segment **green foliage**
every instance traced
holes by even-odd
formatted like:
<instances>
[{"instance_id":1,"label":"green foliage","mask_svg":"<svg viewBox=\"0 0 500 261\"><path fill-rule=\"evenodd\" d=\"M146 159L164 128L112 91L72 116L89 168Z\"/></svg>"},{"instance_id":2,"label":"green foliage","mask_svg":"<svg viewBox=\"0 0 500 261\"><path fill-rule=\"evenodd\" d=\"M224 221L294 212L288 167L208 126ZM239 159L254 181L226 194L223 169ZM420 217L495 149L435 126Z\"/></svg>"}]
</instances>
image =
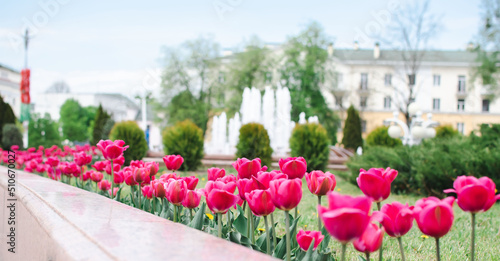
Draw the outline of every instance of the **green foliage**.
<instances>
[{"instance_id":1,"label":"green foliage","mask_svg":"<svg viewBox=\"0 0 500 261\"><path fill-rule=\"evenodd\" d=\"M207 106L204 102L200 101L194 97L190 91L186 90L173 97L170 103L167 108L169 119L169 124L175 124L184 120L189 119L205 132L207 124L208 119Z\"/></svg>"},{"instance_id":2,"label":"green foliage","mask_svg":"<svg viewBox=\"0 0 500 261\"><path fill-rule=\"evenodd\" d=\"M340 118L328 107L324 98L321 92L321 85L325 83L325 79L333 75L333 71L328 69L325 65L328 60L327 46L331 43L331 38L325 34L323 27L318 22L312 22L302 31L297 36L290 38L286 45L285 54L285 61L284 65L281 69L281 78L286 82L285 84L290 90L292 107L291 116L292 120L297 121L301 112L305 112L307 117L317 115L320 121L326 129L331 142L334 144L337 142L336 135L340 122Z\"/></svg>"},{"instance_id":3,"label":"green foliage","mask_svg":"<svg viewBox=\"0 0 500 261\"><path fill-rule=\"evenodd\" d=\"M93 124L92 137L91 144L96 145L100 140L104 140L108 139L110 131L114 124L114 122L109 114L102 108L101 104L100 104L95 114L95 119L94 117Z\"/></svg>"},{"instance_id":4,"label":"green foliage","mask_svg":"<svg viewBox=\"0 0 500 261\"><path fill-rule=\"evenodd\" d=\"M15 124L16 120L16 118L12 109L10 105L9 104L4 102L2 96L0 96L0 130L2 130L6 123L7 124ZM3 131L0 131L0 142L3 142L3 137L2 139L3 134L1 132Z\"/></svg>"},{"instance_id":5,"label":"green foliage","mask_svg":"<svg viewBox=\"0 0 500 261\"><path fill-rule=\"evenodd\" d=\"M63 138L72 141L85 141L89 139L89 128L92 122L95 117L95 107L90 106L83 108L76 100L72 99L68 99L61 107L60 112L60 121L62 129L63 134Z\"/></svg>"},{"instance_id":6,"label":"green foliage","mask_svg":"<svg viewBox=\"0 0 500 261\"><path fill-rule=\"evenodd\" d=\"M390 137L388 133L388 127L384 126L379 126L369 133L366 139L366 144L370 146L378 146L393 147L397 146L402 145L402 141L399 139L395 139Z\"/></svg>"},{"instance_id":7,"label":"green foliage","mask_svg":"<svg viewBox=\"0 0 500 261\"><path fill-rule=\"evenodd\" d=\"M343 136L342 143L346 149L347 148L355 150L359 147L362 147L363 143L361 127L361 122L358 111L351 105L347 111L347 116L344 127L343 132Z\"/></svg>"},{"instance_id":8,"label":"green foliage","mask_svg":"<svg viewBox=\"0 0 500 261\"><path fill-rule=\"evenodd\" d=\"M163 133L163 142L165 153L171 155L173 154L180 155L184 158L184 162L181 167L184 170L195 171L201 164L201 160L204 154L204 148L203 131L190 120L185 120L175 124L175 125L166 129Z\"/></svg>"},{"instance_id":9,"label":"green foliage","mask_svg":"<svg viewBox=\"0 0 500 261\"><path fill-rule=\"evenodd\" d=\"M30 119L28 127L28 143L27 147L37 147L39 146L50 147L53 145L61 146L61 142L62 138L59 132L57 122L53 121L47 112L42 119L39 114L33 114Z\"/></svg>"},{"instance_id":10,"label":"green foliage","mask_svg":"<svg viewBox=\"0 0 500 261\"><path fill-rule=\"evenodd\" d=\"M450 125L444 125L436 127L436 134L435 138L437 139L446 138L452 137L459 136L459 132L456 130Z\"/></svg>"},{"instance_id":11,"label":"green foliage","mask_svg":"<svg viewBox=\"0 0 500 261\"><path fill-rule=\"evenodd\" d=\"M329 159L329 142L326 130L320 124L312 123L308 123L306 124L301 124L296 126L293 131L290 140L291 155L294 157L303 156L307 162L308 171L317 170L325 170Z\"/></svg>"},{"instance_id":12,"label":"green foliage","mask_svg":"<svg viewBox=\"0 0 500 261\"><path fill-rule=\"evenodd\" d=\"M273 150L270 145L270 139L268 135L267 131L262 124L254 123L249 123L242 126L239 131L239 139L238 143L236 147L237 149L236 156L240 158L244 157L249 159L260 158L263 166L264 165L270 166L271 162L271 157Z\"/></svg>"},{"instance_id":13,"label":"green foliage","mask_svg":"<svg viewBox=\"0 0 500 261\"><path fill-rule=\"evenodd\" d=\"M110 133L110 140L123 140L129 147L124 153L125 160L125 164L128 166L131 160L141 160L146 154L148 147L144 132L134 121L124 121L115 124L112 129Z\"/></svg>"},{"instance_id":14,"label":"green foliage","mask_svg":"<svg viewBox=\"0 0 500 261\"><path fill-rule=\"evenodd\" d=\"M10 149L12 145L17 145L21 148L23 148L23 144L22 135L20 131L15 124L10 123L4 125L2 131L2 148L5 150Z\"/></svg>"}]
</instances>

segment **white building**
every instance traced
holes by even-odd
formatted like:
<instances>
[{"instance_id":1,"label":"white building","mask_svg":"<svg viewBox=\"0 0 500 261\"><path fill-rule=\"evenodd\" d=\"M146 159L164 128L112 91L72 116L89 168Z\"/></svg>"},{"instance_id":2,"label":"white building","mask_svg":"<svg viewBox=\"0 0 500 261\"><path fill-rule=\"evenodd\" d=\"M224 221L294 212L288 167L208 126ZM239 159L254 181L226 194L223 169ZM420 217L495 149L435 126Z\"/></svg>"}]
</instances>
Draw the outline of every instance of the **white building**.
<instances>
[{"instance_id":1,"label":"white building","mask_svg":"<svg viewBox=\"0 0 500 261\"><path fill-rule=\"evenodd\" d=\"M16 117L19 118L21 109L21 104L20 83L21 79L20 72L6 66L0 64L0 94L3 98L4 102L8 103L11 106Z\"/></svg>"}]
</instances>

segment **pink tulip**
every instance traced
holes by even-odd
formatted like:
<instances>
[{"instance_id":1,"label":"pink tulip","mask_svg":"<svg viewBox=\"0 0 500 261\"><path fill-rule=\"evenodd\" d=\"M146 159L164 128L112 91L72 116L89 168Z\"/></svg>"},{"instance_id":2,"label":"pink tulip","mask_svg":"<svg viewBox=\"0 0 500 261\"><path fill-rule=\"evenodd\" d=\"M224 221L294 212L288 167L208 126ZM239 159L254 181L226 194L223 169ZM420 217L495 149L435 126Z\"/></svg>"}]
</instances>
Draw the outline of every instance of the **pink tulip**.
<instances>
[{"instance_id":1,"label":"pink tulip","mask_svg":"<svg viewBox=\"0 0 500 261\"><path fill-rule=\"evenodd\" d=\"M253 190L257 189L257 187L255 183L254 183L252 179L239 179L236 183L238 190L239 195L242 200L246 200L245 195Z\"/></svg>"},{"instance_id":2,"label":"pink tulip","mask_svg":"<svg viewBox=\"0 0 500 261\"><path fill-rule=\"evenodd\" d=\"M482 177L478 179L472 176L460 176L455 180L453 185L454 189L448 189L443 191L446 193L451 193L453 192L457 194L457 203L460 208L465 211L473 213L484 212L490 209L496 201L500 199L500 194L496 195L495 194L496 187L494 182L490 178L486 177Z\"/></svg>"},{"instance_id":3,"label":"pink tulip","mask_svg":"<svg viewBox=\"0 0 500 261\"><path fill-rule=\"evenodd\" d=\"M224 183L223 181L208 181L205 186L204 191L205 196L207 196L209 192L213 189L219 189L228 191L230 193L234 193L234 192L236 189L236 183L231 181L231 182Z\"/></svg>"},{"instance_id":4,"label":"pink tulip","mask_svg":"<svg viewBox=\"0 0 500 261\"><path fill-rule=\"evenodd\" d=\"M271 195L269 189L267 190L257 190L259 189L253 191L245 193L245 197L251 210L254 215L259 216L266 216L270 214L275 211L275 206L272 201L271 199Z\"/></svg>"},{"instance_id":5,"label":"pink tulip","mask_svg":"<svg viewBox=\"0 0 500 261\"><path fill-rule=\"evenodd\" d=\"M131 167L135 167L140 168L144 167L144 163L145 164L142 160L132 160L129 165Z\"/></svg>"},{"instance_id":6,"label":"pink tulip","mask_svg":"<svg viewBox=\"0 0 500 261\"><path fill-rule=\"evenodd\" d=\"M166 193L166 197L168 201L177 206L180 206L186 195L188 188L187 190L187 185L185 181L183 180L177 180L171 179L165 185Z\"/></svg>"},{"instance_id":7,"label":"pink tulip","mask_svg":"<svg viewBox=\"0 0 500 261\"><path fill-rule=\"evenodd\" d=\"M134 177L135 172L137 168L131 167L125 167L123 171L125 179L125 183L130 186L134 186L138 184L135 180Z\"/></svg>"},{"instance_id":8,"label":"pink tulip","mask_svg":"<svg viewBox=\"0 0 500 261\"><path fill-rule=\"evenodd\" d=\"M331 235L343 244L345 244L361 236L368 225L370 220L369 212L371 211L372 201L370 198L362 196L358 197L354 197L346 195L342 195L335 192L329 192L327 195L329 203L328 208L318 206L319 217L321 218L326 229Z\"/></svg>"},{"instance_id":9,"label":"pink tulip","mask_svg":"<svg viewBox=\"0 0 500 261\"><path fill-rule=\"evenodd\" d=\"M206 201L209 208L213 213L220 213L224 214L239 201L239 197L229 192L230 191L215 188L211 190L206 194Z\"/></svg>"},{"instance_id":10,"label":"pink tulip","mask_svg":"<svg viewBox=\"0 0 500 261\"><path fill-rule=\"evenodd\" d=\"M399 237L403 236L412 228L414 219L413 214L413 206L410 207L408 204L403 205L402 203L396 202L391 203L383 205L380 212L376 212L372 215L381 215L381 222L385 230L389 236L394 237Z\"/></svg>"},{"instance_id":11,"label":"pink tulip","mask_svg":"<svg viewBox=\"0 0 500 261\"><path fill-rule=\"evenodd\" d=\"M194 190L196 187L198 183L199 179L195 176L191 176L187 177L185 177L181 178L186 182L188 190Z\"/></svg>"},{"instance_id":12,"label":"pink tulip","mask_svg":"<svg viewBox=\"0 0 500 261\"><path fill-rule=\"evenodd\" d=\"M97 183L98 182L100 182L103 178L103 174L100 172L95 171L91 170L90 177L91 180Z\"/></svg>"},{"instance_id":13,"label":"pink tulip","mask_svg":"<svg viewBox=\"0 0 500 261\"><path fill-rule=\"evenodd\" d=\"M453 224L454 216L453 210L452 208L455 198L452 197L448 197L442 200L435 197L427 197L429 198L424 198L417 201L413 212L416 221L419 228L424 234L432 237L439 238L447 234L450 230Z\"/></svg>"},{"instance_id":14,"label":"pink tulip","mask_svg":"<svg viewBox=\"0 0 500 261\"><path fill-rule=\"evenodd\" d=\"M232 165L238 173L238 178L240 179L245 178L249 179L263 169L261 166L261 162L260 158L256 158L252 160L249 160L245 158L238 158Z\"/></svg>"},{"instance_id":15,"label":"pink tulip","mask_svg":"<svg viewBox=\"0 0 500 261\"><path fill-rule=\"evenodd\" d=\"M148 162L144 164L144 168L145 167L150 169L150 175L156 175L158 173L159 169L159 164L155 162Z\"/></svg>"},{"instance_id":16,"label":"pink tulip","mask_svg":"<svg viewBox=\"0 0 500 261\"><path fill-rule=\"evenodd\" d=\"M90 179L90 175L93 170L89 170L85 172L84 173L82 176L82 180L85 181L89 180Z\"/></svg>"},{"instance_id":17,"label":"pink tulip","mask_svg":"<svg viewBox=\"0 0 500 261\"><path fill-rule=\"evenodd\" d=\"M104 158L108 160L112 160L116 159L122 155L123 153L129 146L124 146L125 144L126 143L122 140L115 140L114 142L110 140L100 140L97 145L97 146L102 153Z\"/></svg>"},{"instance_id":18,"label":"pink tulip","mask_svg":"<svg viewBox=\"0 0 500 261\"><path fill-rule=\"evenodd\" d=\"M82 152L80 152L73 154L74 158L74 162L79 166L83 166L88 164L92 161L92 157L91 155L87 155L83 150Z\"/></svg>"},{"instance_id":19,"label":"pink tulip","mask_svg":"<svg viewBox=\"0 0 500 261\"><path fill-rule=\"evenodd\" d=\"M307 251L309 248L311 244L313 239L314 239L314 243L313 250L316 250L319 245L324 238L320 231L305 231L301 229L300 229L297 234L296 236L297 242L299 246L303 251Z\"/></svg>"},{"instance_id":20,"label":"pink tulip","mask_svg":"<svg viewBox=\"0 0 500 261\"><path fill-rule=\"evenodd\" d=\"M124 182L125 178L124 173L121 171L119 171L114 173L114 183L116 184L120 184Z\"/></svg>"},{"instance_id":21,"label":"pink tulip","mask_svg":"<svg viewBox=\"0 0 500 261\"><path fill-rule=\"evenodd\" d=\"M12 145L11 148L12 151L16 151L19 150L19 146L17 145Z\"/></svg>"},{"instance_id":22,"label":"pink tulip","mask_svg":"<svg viewBox=\"0 0 500 261\"><path fill-rule=\"evenodd\" d=\"M149 185L142 187L142 189L141 190L144 197L150 199L153 197L153 190L151 186Z\"/></svg>"},{"instance_id":23,"label":"pink tulip","mask_svg":"<svg viewBox=\"0 0 500 261\"><path fill-rule=\"evenodd\" d=\"M221 178L219 178L215 181L220 181L226 184L232 182L236 184L237 180L237 177L233 175L227 175Z\"/></svg>"},{"instance_id":24,"label":"pink tulip","mask_svg":"<svg viewBox=\"0 0 500 261\"><path fill-rule=\"evenodd\" d=\"M111 183L107 180L102 180L98 183L98 187L100 190L107 191L111 188Z\"/></svg>"},{"instance_id":25,"label":"pink tulip","mask_svg":"<svg viewBox=\"0 0 500 261\"><path fill-rule=\"evenodd\" d=\"M116 187L116 188L113 189L113 197L112 195L113 198L117 196L116 195L119 190L120 189ZM110 190L109 188L108 193L111 198L111 189Z\"/></svg>"},{"instance_id":26,"label":"pink tulip","mask_svg":"<svg viewBox=\"0 0 500 261\"><path fill-rule=\"evenodd\" d=\"M280 179L287 179L287 175L278 171L264 172L266 171L259 171L256 176L252 176L252 179L256 187L257 187L264 190L269 188L269 185L271 180Z\"/></svg>"},{"instance_id":27,"label":"pink tulip","mask_svg":"<svg viewBox=\"0 0 500 261\"><path fill-rule=\"evenodd\" d=\"M287 175L289 179L293 179L297 178L302 179L305 174L307 170L307 165L306 160L302 157L291 157L284 159L280 159L279 162L280 169L283 173Z\"/></svg>"},{"instance_id":28,"label":"pink tulip","mask_svg":"<svg viewBox=\"0 0 500 261\"><path fill-rule=\"evenodd\" d=\"M321 171L313 171L305 175L308 187L311 193L318 196L322 196L326 195L329 191L333 191L336 185L336 179L334 175L329 172L324 173Z\"/></svg>"},{"instance_id":29,"label":"pink tulip","mask_svg":"<svg viewBox=\"0 0 500 261\"><path fill-rule=\"evenodd\" d=\"M57 167L59 163L60 162L58 157L48 157L46 161L46 163L50 165L52 167Z\"/></svg>"},{"instance_id":30,"label":"pink tulip","mask_svg":"<svg viewBox=\"0 0 500 261\"><path fill-rule=\"evenodd\" d=\"M106 161L96 161L92 166L95 170L100 171L104 171L106 167L107 163Z\"/></svg>"},{"instance_id":31,"label":"pink tulip","mask_svg":"<svg viewBox=\"0 0 500 261\"><path fill-rule=\"evenodd\" d=\"M390 194L391 190L391 184L393 180L397 177L398 171L388 168L384 170L383 168L372 168L367 171L363 169L360 170L360 173L357 179L357 183L361 190L366 196L371 198L375 202L380 202L388 198Z\"/></svg>"},{"instance_id":32,"label":"pink tulip","mask_svg":"<svg viewBox=\"0 0 500 261\"><path fill-rule=\"evenodd\" d=\"M160 179L164 181L165 182L170 179L181 179L181 178L178 174L174 173L167 173L169 174L164 174L160 176Z\"/></svg>"},{"instance_id":33,"label":"pink tulip","mask_svg":"<svg viewBox=\"0 0 500 261\"><path fill-rule=\"evenodd\" d=\"M111 175L112 171L111 173L111 163L108 161L105 162L105 167L104 169L107 174ZM113 164L113 172L115 173L119 171L120 171L121 167L121 165L115 164Z\"/></svg>"},{"instance_id":34,"label":"pink tulip","mask_svg":"<svg viewBox=\"0 0 500 261\"><path fill-rule=\"evenodd\" d=\"M170 170L174 171L179 169L184 161L183 157L180 155L168 155L162 158L168 170Z\"/></svg>"},{"instance_id":35,"label":"pink tulip","mask_svg":"<svg viewBox=\"0 0 500 261\"><path fill-rule=\"evenodd\" d=\"M153 194L155 197L163 199L166 195L166 191L164 186L164 182L161 180L155 180L151 182L151 185L153 189Z\"/></svg>"},{"instance_id":36,"label":"pink tulip","mask_svg":"<svg viewBox=\"0 0 500 261\"><path fill-rule=\"evenodd\" d=\"M182 202L182 205L187 208L190 209L191 209L195 208L199 206L202 194L199 190L188 190L184 199Z\"/></svg>"},{"instance_id":37,"label":"pink tulip","mask_svg":"<svg viewBox=\"0 0 500 261\"><path fill-rule=\"evenodd\" d=\"M208 176L208 180L210 180L214 181L218 179L219 178L223 178L225 175L225 169L221 168L214 168L216 167L207 169Z\"/></svg>"},{"instance_id":38,"label":"pink tulip","mask_svg":"<svg viewBox=\"0 0 500 261\"><path fill-rule=\"evenodd\" d=\"M281 210L288 211L298 206L299 203L302 197L302 179L278 179L270 181L270 190L271 198L274 204L277 208Z\"/></svg>"},{"instance_id":39,"label":"pink tulip","mask_svg":"<svg viewBox=\"0 0 500 261\"><path fill-rule=\"evenodd\" d=\"M383 240L384 232L384 228L379 228L379 226L371 222L366 228L363 234L353 242L354 248L358 251L364 253L371 253L379 250L382 244Z\"/></svg>"},{"instance_id":40,"label":"pink tulip","mask_svg":"<svg viewBox=\"0 0 500 261\"><path fill-rule=\"evenodd\" d=\"M124 164L125 160L124 156L122 155L119 156L119 157L113 160L113 165L118 165L122 166Z\"/></svg>"}]
</instances>

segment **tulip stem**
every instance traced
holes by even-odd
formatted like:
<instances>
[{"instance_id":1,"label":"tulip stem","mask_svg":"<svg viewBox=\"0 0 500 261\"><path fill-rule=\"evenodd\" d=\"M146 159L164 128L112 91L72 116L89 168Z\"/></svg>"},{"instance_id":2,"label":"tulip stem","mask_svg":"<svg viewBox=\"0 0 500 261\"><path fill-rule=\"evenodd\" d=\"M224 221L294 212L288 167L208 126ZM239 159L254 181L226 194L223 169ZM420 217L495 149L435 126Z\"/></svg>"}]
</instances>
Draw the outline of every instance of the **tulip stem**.
<instances>
[{"instance_id":1,"label":"tulip stem","mask_svg":"<svg viewBox=\"0 0 500 261\"><path fill-rule=\"evenodd\" d=\"M366 257L366 261L370 261L370 252L366 251L368 252L365 252Z\"/></svg>"},{"instance_id":2,"label":"tulip stem","mask_svg":"<svg viewBox=\"0 0 500 261\"><path fill-rule=\"evenodd\" d=\"M192 222L193 218L193 210L191 209L189 209L190 215L190 219Z\"/></svg>"},{"instance_id":3,"label":"tulip stem","mask_svg":"<svg viewBox=\"0 0 500 261\"><path fill-rule=\"evenodd\" d=\"M83 180L84 166L81 166L80 181L81 189L85 188L83 186Z\"/></svg>"},{"instance_id":4,"label":"tulip stem","mask_svg":"<svg viewBox=\"0 0 500 261\"><path fill-rule=\"evenodd\" d=\"M152 202L152 214L157 215L155 214L156 210L156 197L153 197Z\"/></svg>"},{"instance_id":5,"label":"tulip stem","mask_svg":"<svg viewBox=\"0 0 500 261\"><path fill-rule=\"evenodd\" d=\"M113 196L114 192L113 194L114 190L114 171L113 160L110 160L111 164L111 198L114 199L114 194Z\"/></svg>"},{"instance_id":6,"label":"tulip stem","mask_svg":"<svg viewBox=\"0 0 500 261\"><path fill-rule=\"evenodd\" d=\"M347 244L345 243L343 243L342 246L341 257L341 261L345 261L345 256L346 248Z\"/></svg>"},{"instance_id":7,"label":"tulip stem","mask_svg":"<svg viewBox=\"0 0 500 261\"><path fill-rule=\"evenodd\" d=\"M222 213L217 213L218 225L218 237L221 238L222 238Z\"/></svg>"},{"instance_id":8,"label":"tulip stem","mask_svg":"<svg viewBox=\"0 0 500 261\"><path fill-rule=\"evenodd\" d=\"M285 211L285 218L286 224L285 228L286 232L286 260L289 261L291 260L291 249L290 232L290 224L289 211Z\"/></svg>"},{"instance_id":9,"label":"tulip stem","mask_svg":"<svg viewBox=\"0 0 500 261\"><path fill-rule=\"evenodd\" d=\"M264 216L264 220L266 233L266 238L267 254L271 256L270 233L268 222L267 216Z\"/></svg>"},{"instance_id":10,"label":"tulip stem","mask_svg":"<svg viewBox=\"0 0 500 261\"><path fill-rule=\"evenodd\" d=\"M142 192L142 188L141 183L137 183L139 184L138 191L138 203L139 209L143 209L141 207L142 200L141 196Z\"/></svg>"},{"instance_id":11,"label":"tulip stem","mask_svg":"<svg viewBox=\"0 0 500 261\"><path fill-rule=\"evenodd\" d=\"M318 231L321 231L321 220L319 216L319 212L317 217L318 221ZM321 197L322 196L318 195L318 206L321 206Z\"/></svg>"},{"instance_id":12,"label":"tulip stem","mask_svg":"<svg viewBox=\"0 0 500 261\"><path fill-rule=\"evenodd\" d=\"M471 237L471 261L474 261L475 259L475 218L476 213L471 213L471 230L472 228Z\"/></svg>"},{"instance_id":13,"label":"tulip stem","mask_svg":"<svg viewBox=\"0 0 500 261\"><path fill-rule=\"evenodd\" d=\"M274 220L274 216L272 212L271 214L271 226L273 238L273 248L276 247L277 241L275 231Z\"/></svg>"},{"instance_id":14,"label":"tulip stem","mask_svg":"<svg viewBox=\"0 0 500 261\"><path fill-rule=\"evenodd\" d=\"M297 219L298 215L298 205L295 209L295 215L294 219Z\"/></svg>"},{"instance_id":15,"label":"tulip stem","mask_svg":"<svg viewBox=\"0 0 500 261\"><path fill-rule=\"evenodd\" d=\"M173 219L175 219L172 221L177 222L177 215L178 209L177 211L177 206L174 205L173 207L174 209L174 215Z\"/></svg>"},{"instance_id":16,"label":"tulip stem","mask_svg":"<svg viewBox=\"0 0 500 261\"><path fill-rule=\"evenodd\" d=\"M401 237L397 237L397 239L398 241L401 254L402 261L405 261L404 249L403 248L402 239Z\"/></svg>"},{"instance_id":17,"label":"tulip stem","mask_svg":"<svg viewBox=\"0 0 500 261\"><path fill-rule=\"evenodd\" d=\"M383 259L383 241L382 243L379 250L379 261L382 261ZM377 202L377 208L379 212L381 209L381 203L379 202ZM378 226L380 227L383 225L381 224Z\"/></svg>"},{"instance_id":18,"label":"tulip stem","mask_svg":"<svg viewBox=\"0 0 500 261\"><path fill-rule=\"evenodd\" d=\"M230 210L226 213L227 219L227 227L229 231L231 231L231 227L232 225L230 215L231 211Z\"/></svg>"},{"instance_id":19,"label":"tulip stem","mask_svg":"<svg viewBox=\"0 0 500 261\"><path fill-rule=\"evenodd\" d=\"M250 209L250 206L249 208L249 212L250 222L251 220L250 224L251 226L250 231L250 235L252 244L255 244L255 234L254 236L255 227L253 215Z\"/></svg>"},{"instance_id":20,"label":"tulip stem","mask_svg":"<svg viewBox=\"0 0 500 261\"><path fill-rule=\"evenodd\" d=\"M248 202L244 201L243 203L243 207L242 208L245 213L246 210L246 203Z\"/></svg>"},{"instance_id":21,"label":"tulip stem","mask_svg":"<svg viewBox=\"0 0 500 261\"><path fill-rule=\"evenodd\" d=\"M436 249L437 261L438 261L442 260L440 258L440 251L439 242L439 238L435 238L436 244Z\"/></svg>"}]
</instances>

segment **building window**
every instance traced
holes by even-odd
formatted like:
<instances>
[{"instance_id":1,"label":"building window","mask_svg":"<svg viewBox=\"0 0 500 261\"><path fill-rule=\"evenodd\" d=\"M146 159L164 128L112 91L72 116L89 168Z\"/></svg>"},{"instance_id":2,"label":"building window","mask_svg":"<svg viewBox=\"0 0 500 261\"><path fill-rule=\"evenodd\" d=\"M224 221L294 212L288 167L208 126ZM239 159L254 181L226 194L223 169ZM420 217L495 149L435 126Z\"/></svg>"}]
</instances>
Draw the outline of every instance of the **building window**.
<instances>
[{"instance_id":1,"label":"building window","mask_svg":"<svg viewBox=\"0 0 500 261\"><path fill-rule=\"evenodd\" d=\"M384 96L384 109L391 109L391 98L390 96L386 96L385 98Z\"/></svg>"},{"instance_id":2,"label":"building window","mask_svg":"<svg viewBox=\"0 0 500 261\"><path fill-rule=\"evenodd\" d=\"M466 87L465 76L461 75L462 76L458 76L458 92L461 93L465 93L466 91Z\"/></svg>"},{"instance_id":3,"label":"building window","mask_svg":"<svg viewBox=\"0 0 500 261\"><path fill-rule=\"evenodd\" d=\"M367 132L366 131L366 124L367 124L366 120L361 120L361 128L363 133Z\"/></svg>"},{"instance_id":4,"label":"building window","mask_svg":"<svg viewBox=\"0 0 500 261\"><path fill-rule=\"evenodd\" d=\"M457 104L457 111L462 112L465 110L465 100L463 99L458 99Z\"/></svg>"},{"instance_id":5,"label":"building window","mask_svg":"<svg viewBox=\"0 0 500 261\"><path fill-rule=\"evenodd\" d=\"M363 109L367 107L367 97L361 97L360 100L360 107Z\"/></svg>"},{"instance_id":6,"label":"building window","mask_svg":"<svg viewBox=\"0 0 500 261\"><path fill-rule=\"evenodd\" d=\"M489 110L490 100L486 99L483 99L482 102L482 112L489 112Z\"/></svg>"},{"instance_id":7,"label":"building window","mask_svg":"<svg viewBox=\"0 0 500 261\"><path fill-rule=\"evenodd\" d=\"M441 79L440 75L433 75L433 86L440 86Z\"/></svg>"},{"instance_id":8,"label":"building window","mask_svg":"<svg viewBox=\"0 0 500 261\"><path fill-rule=\"evenodd\" d=\"M392 74L385 74L384 80L385 84L385 86L391 86L392 84Z\"/></svg>"},{"instance_id":9,"label":"building window","mask_svg":"<svg viewBox=\"0 0 500 261\"><path fill-rule=\"evenodd\" d=\"M458 124L457 122L457 129L459 133L464 134L465 126L463 122L459 122Z\"/></svg>"},{"instance_id":10,"label":"building window","mask_svg":"<svg viewBox=\"0 0 500 261\"><path fill-rule=\"evenodd\" d=\"M343 101L343 97L341 96L335 96L335 105L338 107L342 107Z\"/></svg>"},{"instance_id":11,"label":"building window","mask_svg":"<svg viewBox=\"0 0 500 261\"><path fill-rule=\"evenodd\" d=\"M368 74L366 73L361 73L360 85L360 89L363 90L367 90L368 88Z\"/></svg>"},{"instance_id":12,"label":"building window","mask_svg":"<svg viewBox=\"0 0 500 261\"><path fill-rule=\"evenodd\" d=\"M436 111L440 111L440 99L438 98L434 98L433 101L433 110Z\"/></svg>"}]
</instances>

